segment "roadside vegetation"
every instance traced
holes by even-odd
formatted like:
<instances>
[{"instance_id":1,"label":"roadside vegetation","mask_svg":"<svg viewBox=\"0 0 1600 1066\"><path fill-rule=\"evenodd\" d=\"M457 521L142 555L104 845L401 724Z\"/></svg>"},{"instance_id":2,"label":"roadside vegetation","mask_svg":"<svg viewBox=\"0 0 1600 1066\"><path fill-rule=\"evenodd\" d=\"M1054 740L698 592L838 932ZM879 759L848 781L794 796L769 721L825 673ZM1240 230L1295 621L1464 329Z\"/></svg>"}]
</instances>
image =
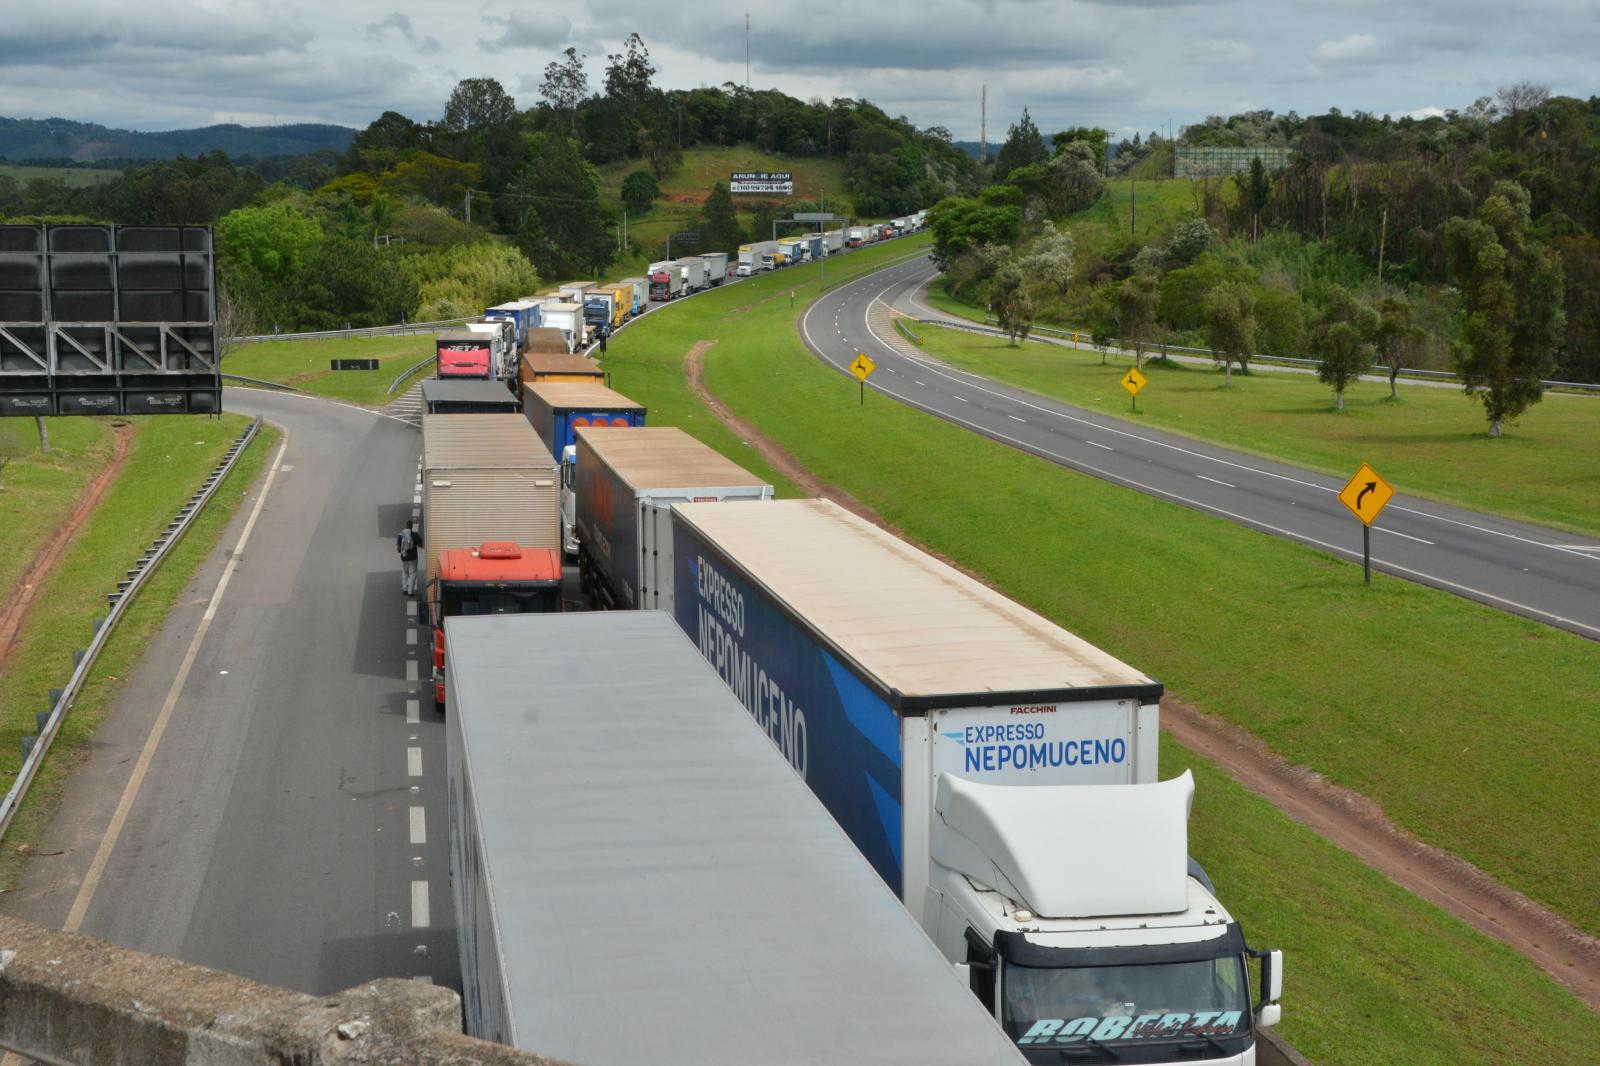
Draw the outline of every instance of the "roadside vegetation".
<instances>
[{"instance_id":1,"label":"roadside vegetation","mask_svg":"<svg viewBox=\"0 0 1600 1066\"><path fill-rule=\"evenodd\" d=\"M1399 825L1470 860L1593 931L1600 928L1592 887L1600 841L1587 811L1588 780L1600 743L1584 718L1600 694L1600 649L1578 638L1405 582L1382 580L1369 591L1347 563L1052 466L875 395L859 408L854 382L826 370L801 346L786 297L795 289L800 309L817 291L808 266L695 299L633 326L614 340L606 363L619 390L649 405L659 424L695 405L682 380L683 355L699 340L718 339L704 355L707 383L738 415L755 423L819 477L852 492L916 540L976 570L1005 592L1164 681L1172 692L1257 734L1270 748L1374 799ZM1169 742L1164 773L1197 763L1201 786L1190 841L1255 941L1284 947L1293 961L1284 1034L1315 1061L1503 1061L1508 1045L1542 1061L1585 1062L1600 1035L1600 1018L1521 957L1419 901ZM755 471L746 445L707 431L703 409L689 430ZM1350 693L1351 666L1377 654L1383 682Z\"/></svg>"},{"instance_id":2,"label":"roadside vegetation","mask_svg":"<svg viewBox=\"0 0 1600 1066\"><path fill-rule=\"evenodd\" d=\"M43 454L33 419L0 418L0 607L17 591L13 585L51 534L69 514L92 477L113 453L112 431L107 422L96 418L66 417L46 419L51 452Z\"/></svg>"},{"instance_id":3,"label":"roadside vegetation","mask_svg":"<svg viewBox=\"0 0 1600 1066\"><path fill-rule=\"evenodd\" d=\"M1534 521L1600 538L1600 494L1596 490L1594 459L1587 448L1600 421L1600 397L1556 396L1525 413L1510 435L1497 442L1484 436L1482 412L1454 390L1420 386L1404 386L1398 400L1390 400L1388 385L1365 381L1350 385L1343 412L1334 413L1327 388L1308 374L1254 373L1225 389L1221 375L1201 365L1165 361L1145 362L1149 383L1134 414L1119 381L1132 359L1033 341L1015 347L1002 338L918 325L926 354L983 376L1142 425L1160 428L1345 477L1366 460L1402 491L1492 513Z\"/></svg>"},{"instance_id":4,"label":"roadside vegetation","mask_svg":"<svg viewBox=\"0 0 1600 1066\"><path fill-rule=\"evenodd\" d=\"M112 484L37 598L0 680L0 789L9 788L21 763L21 737L35 733L35 713L47 709L49 689L62 687L72 673L72 652L89 645L92 619L106 615L106 595L213 468L249 420L236 414L220 417L132 416L134 438L121 476ZM6 847L0 854L0 891L11 883L55 805L60 785L90 743L121 685L204 558L209 553L275 441L277 432L265 426L215 493L210 504L145 585L109 641L6 838Z\"/></svg>"},{"instance_id":5,"label":"roadside vegetation","mask_svg":"<svg viewBox=\"0 0 1600 1066\"><path fill-rule=\"evenodd\" d=\"M390 392L388 387L402 371L433 354L436 341L433 334L258 342L236 346L223 360L223 372L290 385L315 396L380 407L401 396L413 381L432 374L432 364L427 365ZM380 359L378 370L331 370L333 359L371 359Z\"/></svg>"}]
</instances>

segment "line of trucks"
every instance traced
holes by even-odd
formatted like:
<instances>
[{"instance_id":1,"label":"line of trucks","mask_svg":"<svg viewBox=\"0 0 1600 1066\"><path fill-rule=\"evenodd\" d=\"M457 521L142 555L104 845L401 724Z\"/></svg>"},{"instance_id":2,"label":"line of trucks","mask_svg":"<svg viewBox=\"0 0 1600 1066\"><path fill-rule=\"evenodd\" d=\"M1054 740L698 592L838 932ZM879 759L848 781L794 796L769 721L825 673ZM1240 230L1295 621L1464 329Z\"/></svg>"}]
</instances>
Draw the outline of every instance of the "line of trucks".
<instances>
[{"instance_id":1,"label":"line of trucks","mask_svg":"<svg viewBox=\"0 0 1600 1066\"><path fill-rule=\"evenodd\" d=\"M824 500L773 500L772 487L674 427L565 422L574 439L573 512L583 601L608 610L562 613L553 515L560 497L550 443L563 433L552 386L533 385L548 413L524 417L521 445L483 430L491 454L522 449L525 488L541 503L496 507L480 531L442 534L436 516L460 474L440 479L438 420L516 423L518 415L430 413L424 417L424 527L429 550L469 555L489 596L441 605L437 663L447 714L452 879L468 1032L579 1063L670 1062L787 1062L1254 1062L1258 1030L1280 1020L1282 953L1253 950L1186 847L1193 779L1158 777L1159 683L910 545ZM541 534L547 571L510 580L506 563L526 559ZM538 513L516 529L505 516Z\"/></svg>"}]
</instances>

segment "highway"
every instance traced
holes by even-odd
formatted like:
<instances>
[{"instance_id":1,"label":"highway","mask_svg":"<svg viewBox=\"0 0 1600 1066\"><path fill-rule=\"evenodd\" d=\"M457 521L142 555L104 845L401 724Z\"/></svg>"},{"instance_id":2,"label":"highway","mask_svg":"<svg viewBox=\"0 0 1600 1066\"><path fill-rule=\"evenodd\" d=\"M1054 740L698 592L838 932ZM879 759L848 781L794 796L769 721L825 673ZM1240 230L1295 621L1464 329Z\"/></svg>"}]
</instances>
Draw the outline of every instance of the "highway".
<instances>
[{"instance_id":1,"label":"highway","mask_svg":"<svg viewBox=\"0 0 1600 1066\"><path fill-rule=\"evenodd\" d=\"M860 351L878 363L868 388L1023 451L1093 476L1360 562L1362 546L1361 524L1336 498L1345 480L1143 427L985 379L928 358L894 329L890 307L925 316L927 311L910 303L910 296L936 272L929 258L919 258L844 284L818 300L801 318L802 336L815 355L842 374ZM1371 550L1374 569L1414 580L1600 640L1600 541L1397 494L1373 525Z\"/></svg>"},{"instance_id":2,"label":"highway","mask_svg":"<svg viewBox=\"0 0 1600 1066\"><path fill-rule=\"evenodd\" d=\"M308 993L327 994L382 976L424 978L455 987L459 979L448 880L443 801L444 729L421 692L427 668L400 584L393 536L410 513L421 439L412 427L372 412L305 397L229 389L226 409L265 417L288 432L236 517L133 672L17 891L7 895L6 911L50 926L75 928L132 948L176 957Z\"/></svg>"}]
</instances>

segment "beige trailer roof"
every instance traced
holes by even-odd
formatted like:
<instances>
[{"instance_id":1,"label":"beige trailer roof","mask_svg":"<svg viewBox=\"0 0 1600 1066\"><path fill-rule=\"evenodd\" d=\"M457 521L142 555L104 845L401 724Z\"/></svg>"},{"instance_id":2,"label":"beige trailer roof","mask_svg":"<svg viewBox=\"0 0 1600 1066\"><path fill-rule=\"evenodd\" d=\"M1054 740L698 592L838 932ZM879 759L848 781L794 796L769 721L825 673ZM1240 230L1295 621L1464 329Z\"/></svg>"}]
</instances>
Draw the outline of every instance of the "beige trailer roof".
<instances>
[{"instance_id":1,"label":"beige trailer roof","mask_svg":"<svg viewBox=\"0 0 1600 1066\"><path fill-rule=\"evenodd\" d=\"M910 697L963 693L1010 692L1154 685L1150 678L1044 618L826 500L780 500L758 507L731 507L714 504L681 504L674 507L679 518L726 554L777 599L838 647L856 667L888 688Z\"/></svg>"},{"instance_id":2,"label":"beige trailer roof","mask_svg":"<svg viewBox=\"0 0 1600 1066\"><path fill-rule=\"evenodd\" d=\"M541 467L555 469L557 464L523 415L506 412L502 414L423 414L423 464L425 470L477 467Z\"/></svg>"},{"instance_id":3,"label":"beige trailer roof","mask_svg":"<svg viewBox=\"0 0 1600 1066\"><path fill-rule=\"evenodd\" d=\"M523 360L531 370L537 373L553 373L590 374L598 378L604 375L602 368L594 361L582 355L567 352L530 351L523 356Z\"/></svg>"},{"instance_id":4,"label":"beige trailer roof","mask_svg":"<svg viewBox=\"0 0 1600 1066\"><path fill-rule=\"evenodd\" d=\"M765 487L767 483L676 427L602 428L585 427L577 429L577 437L626 484L633 489L680 488L703 486L730 488L745 486Z\"/></svg>"},{"instance_id":5,"label":"beige trailer roof","mask_svg":"<svg viewBox=\"0 0 1600 1066\"><path fill-rule=\"evenodd\" d=\"M540 381L526 387L553 407L587 407L612 409L627 408L644 409L642 405L602 385L585 382L558 382Z\"/></svg>"}]
</instances>

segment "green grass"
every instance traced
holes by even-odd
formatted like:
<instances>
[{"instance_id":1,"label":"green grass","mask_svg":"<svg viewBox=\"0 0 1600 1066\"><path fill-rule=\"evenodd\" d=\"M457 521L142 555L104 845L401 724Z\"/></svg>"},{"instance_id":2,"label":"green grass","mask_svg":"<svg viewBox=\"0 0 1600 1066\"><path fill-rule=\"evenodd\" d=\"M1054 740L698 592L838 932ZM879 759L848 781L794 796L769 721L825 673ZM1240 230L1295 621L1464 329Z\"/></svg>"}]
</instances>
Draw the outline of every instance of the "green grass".
<instances>
[{"instance_id":1,"label":"green grass","mask_svg":"<svg viewBox=\"0 0 1600 1066\"><path fill-rule=\"evenodd\" d=\"M23 569L75 505L93 475L113 454L112 430L106 420L83 417L64 417L45 420L51 443L51 454L41 454L34 422L31 418L0 419L0 606L8 600Z\"/></svg>"},{"instance_id":2,"label":"green grass","mask_svg":"<svg viewBox=\"0 0 1600 1066\"><path fill-rule=\"evenodd\" d=\"M1309 375L1265 371L1235 378L1232 388L1224 388L1221 373L1197 364L1146 364L1150 383L1141 394L1136 416L1119 381L1132 359L1111 356L1103 366L1097 353L1038 343L1009 347L1004 340L934 327L921 327L927 353L975 373L1145 426L1176 432L1341 476L1353 474L1361 461L1369 462L1400 491L1600 537L1600 471L1589 448L1600 425L1600 397L1552 395L1526 413L1498 440L1488 438L1482 406L1454 389L1404 385L1397 401L1389 400L1387 383L1359 382L1347 389L1344 412L1334 412L1331 390Z\"/></svg>"},{"instance_id":3,"label":"green grass","mask_svg":"<svg viewBox=\"0 0 1600 1066\"><path fill-rule=\"evenodd\" d=\"M261 342L240 345L224 358L223 372L297 386L302 392L352 403L381 406L404 393L410 382L402 383L392 394L386 391L397 374L434 352L435 337L431 334L412 335ZM375 371L331 371L331 359L378 358L381 366ZM431 363L416 374L420 377L432 375Z\"/></svg>"},{"instance_id":4,"label":"green grass","mask_svg":"<svg viewBox=\"0 0 1600 1066\"><path fill-rule=\"evenodd\" d=\"M1130 205L1136 201L1137 215L1131 231L1140 243L1163 243L1178 223L1196 213L1196 189L1187 178L1131 182L1123 177L1107 181L1106 193L1088 208L1071 216L1061 226L1073 234L1080 253L1102 253L1122 246L1130 239ZM1225 182L1224 195L1231 200L1232 182Z\"/></svg>"},{"instance_id":5,"label":"green grass","mask_svg":"<svg viewBox=\"0 0 1600 1066\"><path fill-rule=\"evenodd\" d=\"M1600 928L1600 830L1588 813L1600 737L1591 720L1600 699L1600 646L1422 587L1383 578L1367 590L1350 564L1052 466L879 397L858 408L854 383L823 369L799 344L785 297L798 270L697 299L622 333L611 348L615 384L669 422L687 395L674 377L690 343L720 337L706 358L708 385L735 410L756 422L818 476L850 490L914 538L974 569L1015 598L1166 682L1172 691L1256 733L1273 749L1375 799L1402 826L1461 855L1593 931ZM1588 1062L1600 1036L1598 1017L1521 958L1418 900L1204 767L1191 843L1256 941L1291 951L1285 1035L1318 1061L1494 1062L1507 1059ZM1169 746L1168 774L1194 757ZM1377 679L1352 699L1351 676ZM658 387L672 398L658 413Z\"/></svg>"},{"instance_id":6,"label":"green grass","mask_svg":"<svg viewBox=\"0 0 1600 1066\"><path fill-rule=\"evenodd\" d=\"M46 709L48 688L63 686L71 674L70 650L88 645L90 618L105 615L104 596L199 484L249 420L226 414L218 421L167 416L134 419L140 433L124 471L59 569L48 598L26 627L18 660L26 666L0 677L0 787L8 787L20 763L20 736L34 732L34 711ZM28 851L36 847L58 805L63 786L89 750L97 730L155 633L162 627L174 603L213 548L276 445L280 433L265 424L204 509L131 602L103 650L7 833L0 857L0 891L13 885Z\"/></svg>"},{"instance_id":7,"label":"green grass","mask_svg":"<svg viewBox=\"0 0 1600 1066\"><path fill-rule=\"evenodd\" d=\"M55 167L0 163L0 176L9 177L21 185L34 180L49 180L60 181L71 188L85 188L106 183L119 177L122 173L118 170L71 167Z\"/></svg>"}]
</instances>

